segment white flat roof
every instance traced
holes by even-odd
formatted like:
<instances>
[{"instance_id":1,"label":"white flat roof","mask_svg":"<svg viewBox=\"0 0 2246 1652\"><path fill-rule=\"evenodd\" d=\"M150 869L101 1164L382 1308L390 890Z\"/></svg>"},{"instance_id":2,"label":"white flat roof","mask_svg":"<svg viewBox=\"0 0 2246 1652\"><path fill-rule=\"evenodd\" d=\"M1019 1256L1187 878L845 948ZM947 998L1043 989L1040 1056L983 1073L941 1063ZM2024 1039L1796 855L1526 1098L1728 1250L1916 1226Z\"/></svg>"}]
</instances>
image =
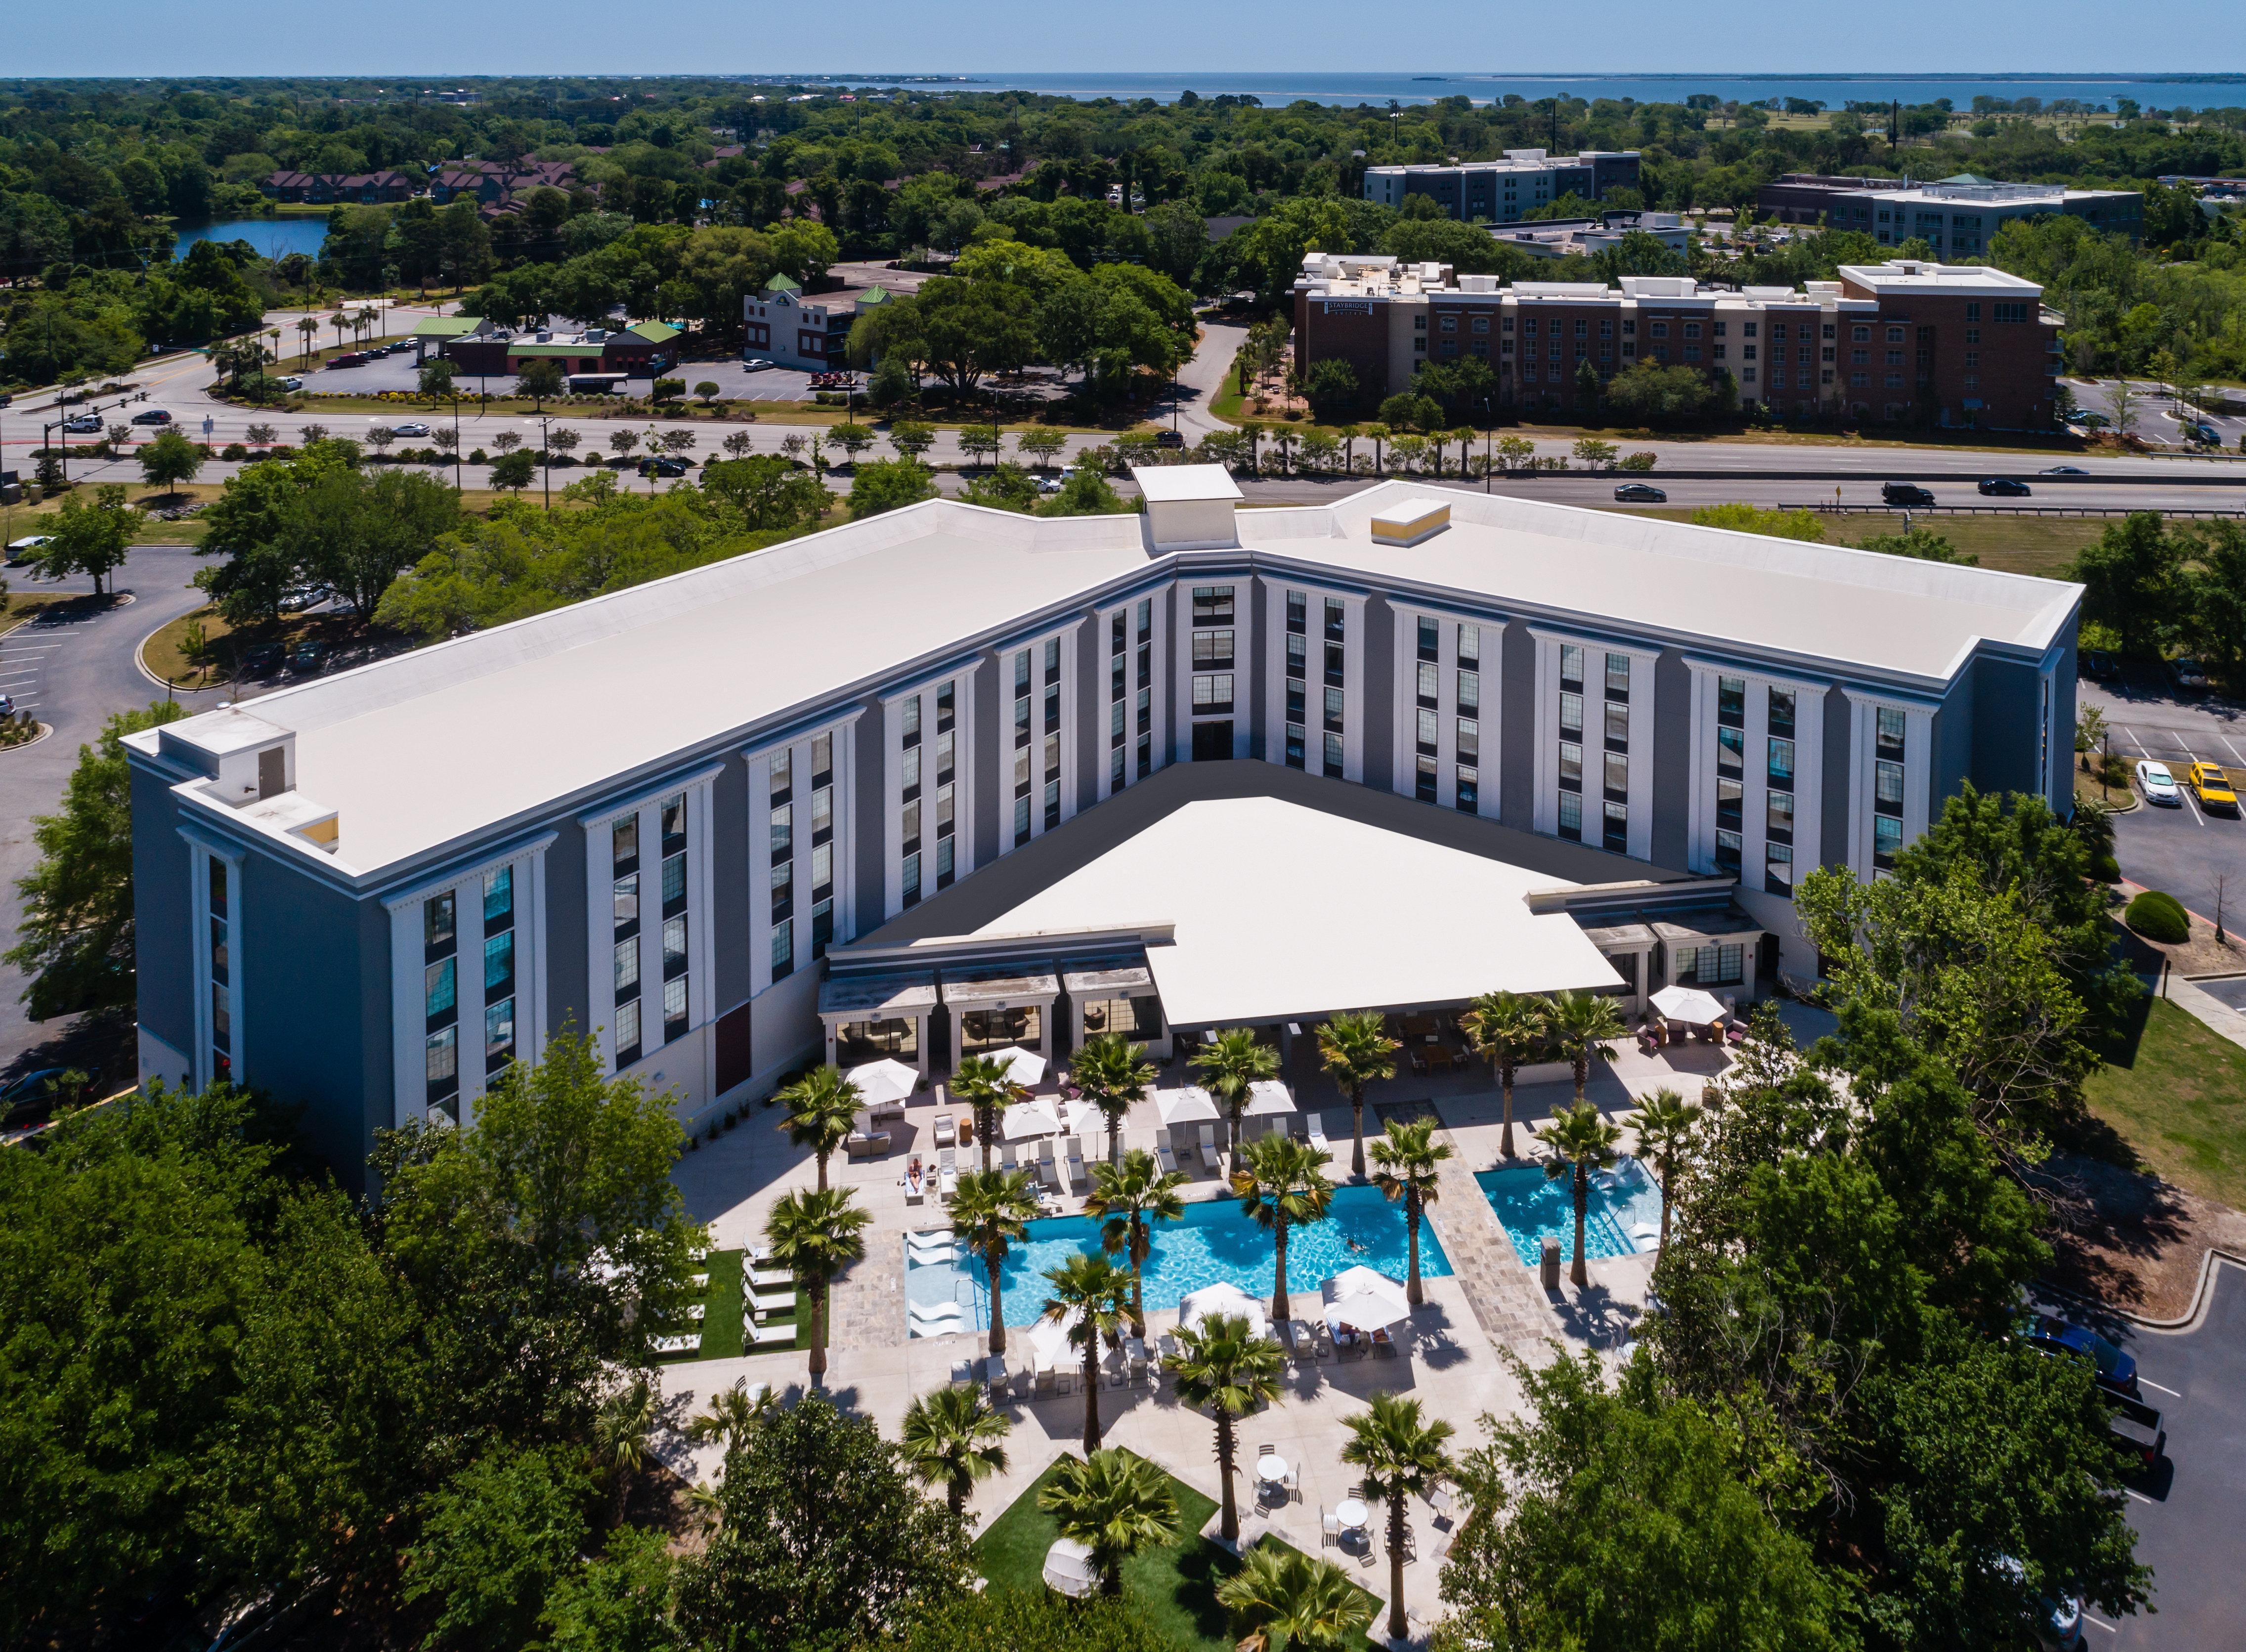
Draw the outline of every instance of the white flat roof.
<instances>
[{"instance_id":1,"label":"white flat roof","mask_svg":"<svg viewBox=\"0 0 2246 1652\"><path fill-rule=\"evenodd\" d=\"M1531 914L1523 898L1528 890L1574 887L1542 874L1272 798L1201 799L1184 806L976 930L977 935L1099 929L1166 921L1174 923L1174 944L1146 949L1167 1020L1185 1027L1274 1021L1343 1010L1389 1008L1458 1002L1495 989L1536 993L1616 985L1620 980L1570 915Z\"/></svg>"},{"instance_id":2,"label":"white flat roof","mask_svg":"<svg viewBox=\"0 0 2246 1652\"><path fill-rule=\"evenodd\" d=\"M1133 466L1132 474L1148 503L1193 502L1236 500L1244 497L1226 466L1215 464Z\"/></svg>"}]
</instances>

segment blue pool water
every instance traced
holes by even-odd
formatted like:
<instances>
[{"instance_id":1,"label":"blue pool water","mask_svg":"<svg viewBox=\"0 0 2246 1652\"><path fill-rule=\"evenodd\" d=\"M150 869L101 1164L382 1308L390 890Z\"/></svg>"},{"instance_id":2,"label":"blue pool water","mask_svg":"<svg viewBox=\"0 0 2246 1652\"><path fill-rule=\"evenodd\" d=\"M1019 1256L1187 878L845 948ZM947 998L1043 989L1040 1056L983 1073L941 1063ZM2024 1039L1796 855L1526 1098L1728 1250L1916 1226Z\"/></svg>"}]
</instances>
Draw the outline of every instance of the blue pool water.
<instances>
[{"instance_id":1,"label":"blue pool water","mask_svg":"<svg viewBox=\"0 0 2246 1652\"><path fill-rule=\"evenodd\" d=\"M1563 1259L1573 1260L1574 1215L1571 1179L1548 1180L1541 1166L1478 1172L1475 1180L1511 1241L1519 1261L1527 1268L1539 1266L1544 1237L1558 1238ZM1657 1184L1635 1159L1619 1159L1610 1180L1595 1176L1589 1188L1585 1226L1585 1253L1590 1258L1613 1257L1654 1250L1657 1241L1651 1235L1634 1241L1633 1231L1640 1227L1659 1228L1661 1197Z\"/></svg>"},{"instance_id":2,"label":"blue pool water","mask_svg":"<svg viewBox=\"0 0 2246 1652\"><path fill-rule=\"evenodd\" d=\"M1174 1308L1183 1296L1210 1284L1228 1281L1253 1297L1269 1300L1276 1283L1275 1247L1270 1235L1242 1215L1235 1200L1225 1199L1188 1204L1182 1220L1155 1224L1152 1253L1143 1272L1144 1304L1150 1309ZM1355 1266L1365 1265L1401 1281L1408 1270L1408 1238L1401 1205L1391 1202L1374 1186L1337 1188L1326 1220L1289 1229L1289 1283L1298 1302L1316 1304L1321 1281ZM1038 1315L1044 1297L1043 1275L1074 1253L1099 1254L1099 1224L1083 1216L1043 1219L1029 1224L1027 1242L1011 1247L1000 1274L1009 1324L1028 1324ZM961 1330L989 1328L987 1277L981 1260L960 1247L955 1262L916 1262L908 1247L907 1301L924 1307L955 1301L965 1310L954 1323ZM1448 1276L1453 1271L1431 1222L1422 1220L1419 1241L1422 1277ZM939 1334L944 1321L909 1320L917 1334Z\"/></svg>"}]
</instances>

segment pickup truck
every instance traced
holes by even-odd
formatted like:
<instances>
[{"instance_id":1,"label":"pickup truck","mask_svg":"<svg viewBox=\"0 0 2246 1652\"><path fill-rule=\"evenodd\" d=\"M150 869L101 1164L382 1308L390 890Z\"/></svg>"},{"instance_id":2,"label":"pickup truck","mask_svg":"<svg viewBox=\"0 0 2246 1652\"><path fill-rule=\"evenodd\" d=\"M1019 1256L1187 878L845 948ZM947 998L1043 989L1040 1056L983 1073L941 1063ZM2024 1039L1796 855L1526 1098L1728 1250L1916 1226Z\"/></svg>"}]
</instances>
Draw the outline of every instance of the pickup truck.
<instances>
[{"instance_id":1,"label":"pickup truck","mask_svg":"<svg viewBox=\"0 0 2246 1652\"><path fill-rule=\"evenodd\" d=\"M2165 1436L2161 1412L2149 1405L2107 1390L2100 1390L2100 1396L2110 1408L2109 1429L2120 1446L2135 1456L2145 1469L2151 1469L2164 1450Z\"/></svg>"}]
</instances>

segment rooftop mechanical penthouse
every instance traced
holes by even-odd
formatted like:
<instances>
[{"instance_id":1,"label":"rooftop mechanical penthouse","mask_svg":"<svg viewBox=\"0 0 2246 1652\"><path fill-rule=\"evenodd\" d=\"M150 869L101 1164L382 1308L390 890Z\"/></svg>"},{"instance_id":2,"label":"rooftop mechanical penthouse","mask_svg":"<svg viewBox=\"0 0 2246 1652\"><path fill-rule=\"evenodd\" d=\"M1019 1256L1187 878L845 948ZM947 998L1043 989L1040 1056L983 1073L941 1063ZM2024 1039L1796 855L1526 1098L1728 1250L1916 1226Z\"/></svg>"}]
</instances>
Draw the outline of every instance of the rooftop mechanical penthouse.
<instances>
[{"instance_id":1,"label":"rooftop mechanical penthouse","mask_svg":"<svg viewBox=\"0 0 2246 1652\"><path fill-rule=\"evenodd\" d=\"M131 737L142 1077L199 1085L228 1076L305 1105L313 1139L354 1180L378 1126L472 1113L492 1075L567 1024L596 1032L604 1062L674 1091L685 1120L766 1091L805 1057L893 1056L938 1074L963 1055L1019 1042L1061 1060L1090 1032L1120 1029L1163 1051L1217 1023L1298 1027L1337 1010L1444 1006L1497 986L1644 996L1672 981L1752 996L1785 971L1812 973L1789 907L1798 877L1822 863L1875 874L1963 782L2067 799L2079 587L1399 481L1328 506L1249 510L1215 467L1143 470L1144 515L1045 520L934 500Z\"/></svg>"}]
</instances>

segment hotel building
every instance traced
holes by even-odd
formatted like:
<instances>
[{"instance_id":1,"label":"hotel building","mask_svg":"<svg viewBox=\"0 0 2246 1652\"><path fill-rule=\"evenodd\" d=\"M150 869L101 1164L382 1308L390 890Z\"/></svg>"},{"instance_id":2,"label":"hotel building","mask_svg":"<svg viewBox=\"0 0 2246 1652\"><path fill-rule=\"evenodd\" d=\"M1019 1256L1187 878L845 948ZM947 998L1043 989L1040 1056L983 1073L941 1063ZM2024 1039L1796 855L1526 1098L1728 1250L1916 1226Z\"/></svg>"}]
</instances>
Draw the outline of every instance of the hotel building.
<instances>
[{"instance_id":1,"label":"hotel building","mask_svg":"<svg viewBox=\"0 0 2246 1652\"><path fill-rule=\"evenodd\" d=\"M313 1141L353 1180L378 1128L433 1115L468 1119L493 1075L565 1026L594 1034L603 1065L671 1091L688 1123L769 1091L807 1061L895 1056L939 1077L963 1054L1020 1042L1061 1060L1089 1033L1123 1029L1161 1052L1220 1023L1300 1030L1335 1010L1439 1007L1492 989L1604 990L1632 1007L1670 982L1747 996L1816 969L1789 906L1799 877L1822 864L1875 876L1963 782L2068 799L2079 587L1516 499L1389 481L1331 506L1247 510L1218 468L1142 470L1143 514L1044 520L936 500L130 736L142 1078L196 1086L229 1077L304 1106Z\"/></svg>"},{"instance_id":2,"label":"hotel building","mask_svg":"<svg viewBox=\"0 0 2246 1652\"><path fill-rule=\"evenodd\" d=\"M1583 200L1603 201L1611 188L1637 188L1640 180L1640 152L1585 152L1571 156L1553 155L1541 147L1506 150L1503 160L1446 165L1418 164L1366 167L1363 184L1365 200L1399 209L1409 195L1426 195L1453 219L1498 221L1519 219L1531 210L1571 194Z\"/></svg>"}]
</instances>

